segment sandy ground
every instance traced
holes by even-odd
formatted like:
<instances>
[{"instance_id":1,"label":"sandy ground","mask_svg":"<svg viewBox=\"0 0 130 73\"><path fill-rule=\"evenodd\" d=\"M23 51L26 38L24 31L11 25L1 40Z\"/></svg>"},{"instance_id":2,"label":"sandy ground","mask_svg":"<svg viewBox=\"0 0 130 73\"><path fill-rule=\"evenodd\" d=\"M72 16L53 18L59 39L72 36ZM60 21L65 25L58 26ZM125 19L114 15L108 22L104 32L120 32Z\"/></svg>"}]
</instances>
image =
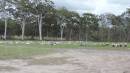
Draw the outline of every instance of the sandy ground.
<instances>
[{"instance_id":1,"label":"sandy ground","mask_svg":"<svg viewBox=\"0 0 130 73\"><path fill-rule=\"evenodd\" d=\"M0 73L130 73L130 51L107 51L96 50L78 49L69 49L67 50L60 50L54 53L46 55L33 56L31 59L24 59L6 60L0 60Z\"/></svg>"}]
</instances>

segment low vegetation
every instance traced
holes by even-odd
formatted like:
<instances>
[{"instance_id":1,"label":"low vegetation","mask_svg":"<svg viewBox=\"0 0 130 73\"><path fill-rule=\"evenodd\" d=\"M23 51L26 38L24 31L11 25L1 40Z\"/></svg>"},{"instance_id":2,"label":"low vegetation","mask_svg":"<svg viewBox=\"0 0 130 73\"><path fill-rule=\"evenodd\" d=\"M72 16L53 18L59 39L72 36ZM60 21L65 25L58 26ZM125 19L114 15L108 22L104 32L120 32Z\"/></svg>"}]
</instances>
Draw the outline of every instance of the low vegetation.
<instances>
[{"instance_id":1,"label":"low vegetation","mask_svg":"<svg viewBox=\"0 0 130 73\"><path fill-rule=\"evenodd\" d=\"M66 42L68 41L64 42L55 42L51 41L53 42L49 41L50 42L44 41L0 41L0 59L5 59L20 58L29 58L30 56L44 54L52 53L53 52L57 50L55 49L76 49L81 48L79 49L83 48L87 49L92 48L90 49L107 50L118 50L116 49L121 50L130 50L128 49L130 46L130 44L128 44L128 47L112 47L112 43L94 42L77 42L79 41L75 42L77 41L73 42L75 41Z\"/></svg>"}]
</instances>

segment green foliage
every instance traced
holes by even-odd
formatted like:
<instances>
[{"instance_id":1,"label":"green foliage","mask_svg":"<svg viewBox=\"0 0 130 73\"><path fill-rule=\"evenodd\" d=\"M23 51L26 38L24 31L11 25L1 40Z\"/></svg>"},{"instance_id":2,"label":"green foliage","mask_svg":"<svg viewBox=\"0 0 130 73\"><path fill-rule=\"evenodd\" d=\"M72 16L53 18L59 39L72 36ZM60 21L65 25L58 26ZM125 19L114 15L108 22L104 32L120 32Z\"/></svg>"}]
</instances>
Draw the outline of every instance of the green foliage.
<instances>
[{"instance_id":1,"label":"green foliage","mask_svg":"<svg viewBox=\"0 0 130 73\"><path fill-rule=\"evenodd\" d=\"M55 37L59 38L61 35L61 27L64 22L65 24L65 25L63 33L63 38L66 40L70 40L94 41L112 41L116 42L125 41L130 41L130 28L130 16L129 18L130 13L130 9L118 16L109 13L107 14L100 15L101 16L90 13L84 13L83 15L79 15L77 12L68 10L64 7L57 9L56 9L54 4L53 1L47 0L2 0L1 3L0 7L0 11L5 9L5 5L6 6L10 7L5 10L12 15L11 19L8 18L7 36L11 37L15 36L19 36L20 38L21 33L21 29L23 26L24 23L25 25L25 37L30 37L32 38L29 38L33 40L39 36L39 28L40 28L39 24L41 24L41 33L43 36L41 37ZM0 38L4 33L4 22L2 18L0 21ZM10 8L11 4L13 6L15 6L15 8ZM99 22L101 21L102 23Z\"/></svg>"}]
</instances>

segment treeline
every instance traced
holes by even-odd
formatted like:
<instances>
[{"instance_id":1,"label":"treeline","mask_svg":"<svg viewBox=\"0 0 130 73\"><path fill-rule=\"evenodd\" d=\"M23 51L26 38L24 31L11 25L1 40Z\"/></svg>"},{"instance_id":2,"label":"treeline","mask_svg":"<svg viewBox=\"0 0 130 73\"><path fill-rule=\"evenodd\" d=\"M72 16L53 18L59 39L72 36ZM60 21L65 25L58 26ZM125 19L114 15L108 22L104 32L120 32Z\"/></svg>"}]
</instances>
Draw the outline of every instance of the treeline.
<instances>
[{"instance_id":1,"label":"treeline","mask_svg":"<svg viewBox=\"0 0 130 73\"><path fill-rule=\"evenodd\" d=\"M114 15L115 14L105 13L100 15L96 15L91 13L85 13L82 15L80 15L76 12L67 10L67 9L63 7L63 8L56 9L55 6L54 2L53 2L49 0L1 0L0 3L0 37L1 41L3 38L4 40L9 39L19 39L24 40L28 39L33 40L60 40L79 41L99 41L118 42L129 42L130 40L130 11L128 8L127 11L118 16Z\"/></svg>"}]
</instances>

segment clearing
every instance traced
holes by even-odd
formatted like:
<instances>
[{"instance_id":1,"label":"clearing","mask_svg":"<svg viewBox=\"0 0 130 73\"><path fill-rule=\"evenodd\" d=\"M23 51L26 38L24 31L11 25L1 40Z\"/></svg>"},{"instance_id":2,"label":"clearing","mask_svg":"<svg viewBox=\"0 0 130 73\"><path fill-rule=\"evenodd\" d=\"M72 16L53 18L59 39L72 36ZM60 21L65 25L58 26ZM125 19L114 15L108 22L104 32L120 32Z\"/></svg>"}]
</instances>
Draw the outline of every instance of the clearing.
<instances>
[{"instance_id":1,"label":"clearing","mask_svg":"<svg viewBox=\"0 0 130 73\"><path fill-rule=\"evenodd\" d=\"M0 73L130 73L130 51L125 51L109 50L105 50L87 49L57 49L52 53L41 55L36 55L26 59L18 59L0 60Z\"/></svg>"}]
</instances>

